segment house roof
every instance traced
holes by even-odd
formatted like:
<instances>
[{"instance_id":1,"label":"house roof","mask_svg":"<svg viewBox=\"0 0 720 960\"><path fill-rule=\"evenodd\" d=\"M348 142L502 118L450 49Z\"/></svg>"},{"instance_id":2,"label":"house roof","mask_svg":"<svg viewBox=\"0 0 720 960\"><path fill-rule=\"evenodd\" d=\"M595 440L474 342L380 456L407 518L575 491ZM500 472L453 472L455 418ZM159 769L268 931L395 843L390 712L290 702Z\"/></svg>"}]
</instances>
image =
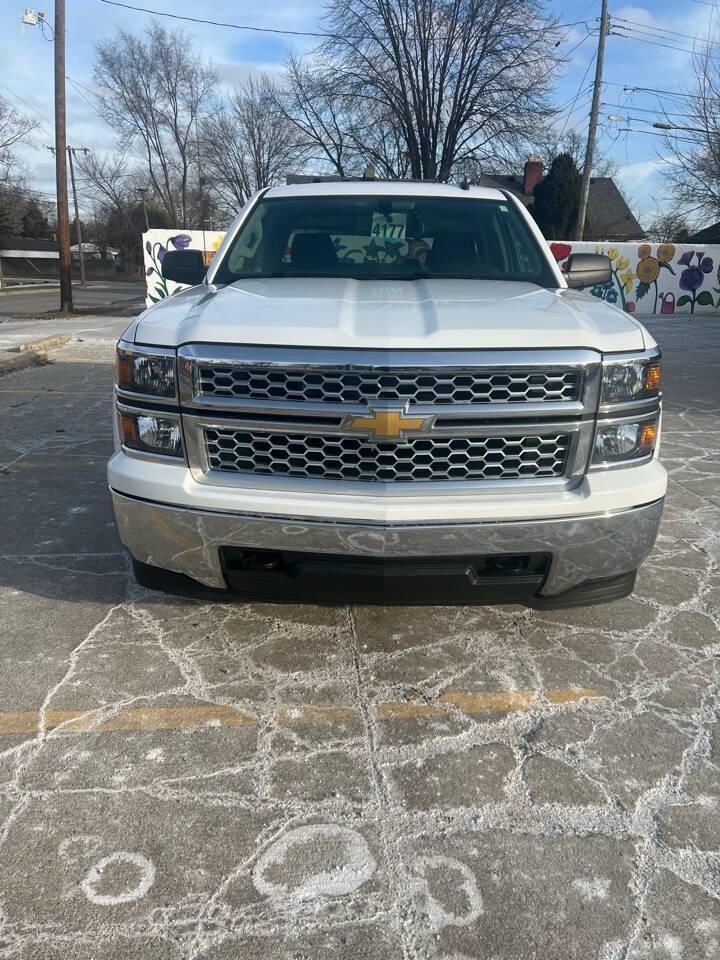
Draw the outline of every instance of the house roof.
<instances>
[{"instance_id":1,"label":"house roof","mask_svg":"<svg viewBox=\"0 0 720 960\"><path fill-rule=\"evenodd\" d=\"M44 239L40 239L8 235L0 236L0 250L27 251L29 256L33 251L50 252L58 252L58 247L57 242Z\"/></svg>"},{"instance_id":2,"label":"house roof","mask_svg":"<svg viewBox=\"0 0 720 960\"><path fill-rule=\"evenodd\" d=\"M684 243L699 243L703 244L712 243L720 243L720 221L691 234Z\"/></svg>"},{"instance_id":3,"label":"house roof","mask_svg":"<svg viewBox=\"0 0 720 960\"><path fill-rule=\"evenodd\" d=\"M591 178L585 234L585 240L610 240L618 242L645 239L646 233L633 214L612 178L608 177ZM498 174L481 175L479 185L510 190L528 207L532 206L534 199L533 194L523 194L523 176Z\"/></svg>"}]
</instances>

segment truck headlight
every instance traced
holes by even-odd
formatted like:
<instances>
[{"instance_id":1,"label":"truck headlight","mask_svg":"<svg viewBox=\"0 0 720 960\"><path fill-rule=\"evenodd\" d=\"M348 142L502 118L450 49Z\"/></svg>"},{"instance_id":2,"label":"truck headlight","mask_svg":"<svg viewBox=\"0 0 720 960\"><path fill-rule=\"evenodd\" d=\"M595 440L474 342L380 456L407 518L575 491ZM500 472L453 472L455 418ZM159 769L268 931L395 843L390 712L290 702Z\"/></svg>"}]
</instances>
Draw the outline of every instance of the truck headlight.
<instances>
[{"instance_id":1,"label":"truck headlight","mask_svg":"<svg viewBox=\"0 0 720 960\"><path fill-rule=\"evenodd\" d=\"M659 397L661 385L661 366L658 356L651 359L638 358L615 362L606 362L603 367L603 378L601 403L619 403Z\"/></svg>"},{"instance_id":2,"label":"truck headlight","mask_svg":"<svg viewBox=\"0 0 720 960\"><path fill-rule=\"evenodd\" d=\"M129 349L118 344L116 351L116 380L118 388L129 392L166 398L176 398L175 354L168 351L156 353Z\"/></svg>"},{"instance_id":3,"label":"truck headlight","mask_svg":"<svg viewBox=\"0 0 720 960\"><path fill-rule=\"evenodd\" d=\"M128 448L146 453L164 456L183 457L183 444L179 417L142 412L129 412L125 409L120 415L120 431L123 444Z\"/></svg>"},{"instance_id":4,"label":"truck headlight","mask_svg":"<svg viewBox=\"0 0 720 960\"><path fill-rule=\"evenodd\" d=\"M629 422L604 424L600 422L597 429L593 458L593 464L609 464L632 460L649 456L653 453L657 442L658 425L656 420L648 421L639 422Z\"/></svg>"}]
</instances>

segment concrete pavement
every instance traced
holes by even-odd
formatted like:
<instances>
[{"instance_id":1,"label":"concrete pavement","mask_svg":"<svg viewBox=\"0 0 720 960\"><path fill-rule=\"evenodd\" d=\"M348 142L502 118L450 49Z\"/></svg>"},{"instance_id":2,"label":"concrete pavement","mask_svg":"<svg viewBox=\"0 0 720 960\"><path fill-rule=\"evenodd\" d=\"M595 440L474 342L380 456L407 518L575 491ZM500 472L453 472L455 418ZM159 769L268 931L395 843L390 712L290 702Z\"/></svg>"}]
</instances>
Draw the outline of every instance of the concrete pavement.
<instances>
[{"instance_id":1,"label":"concrete pavement","mask_svg":"<svg viewBox=\"0 0 720 960\"><path fill-rule=\"evenodd\" d=\"M471 960L714 960L720 953L720 742L717 659L720 644L720 327L713 318L653 323L666 354L668 377L663 456L673 478L661 537L632 597L609 606L561 612L519 608L306 606L186 601L138 589L115 535L103 471L110 444L111 347L109 326L52 355L54 363L0 378L0 931L0 959L16 960L254 960Z\"/></svg>"}]
</instances>

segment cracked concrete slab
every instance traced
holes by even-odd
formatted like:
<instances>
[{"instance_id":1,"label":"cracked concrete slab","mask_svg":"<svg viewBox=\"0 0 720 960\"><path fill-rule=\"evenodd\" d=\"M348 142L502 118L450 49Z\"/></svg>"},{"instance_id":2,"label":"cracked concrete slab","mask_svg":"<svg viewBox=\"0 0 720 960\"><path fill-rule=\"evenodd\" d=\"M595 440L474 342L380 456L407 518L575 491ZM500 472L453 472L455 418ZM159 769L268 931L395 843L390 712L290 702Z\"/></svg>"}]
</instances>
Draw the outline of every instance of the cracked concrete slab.
<instances>
[{"instance_id":1,"label":"cracked concrete slab","mask_svg":"<svg viewBox=\"0 0 720 960\"><path fill-rule=\"evenodd\" d=\"M515 960L531 956L548 960L712 960L720 954L720 737L717 724L720 633L720 397L704 363L720 351L720 327L711 319L654 322L666 359L667 387L662 453L673 476L661 536L631 598L609 606L562 612L520 608L360 607L206 602L173 598L137 588L114 532L103 462L110 448L111 345L102 339L70 344L43 366L2 377L0 388L4 429L0 455L0 960L260 960Z\"/></svg>"}]
</instances>

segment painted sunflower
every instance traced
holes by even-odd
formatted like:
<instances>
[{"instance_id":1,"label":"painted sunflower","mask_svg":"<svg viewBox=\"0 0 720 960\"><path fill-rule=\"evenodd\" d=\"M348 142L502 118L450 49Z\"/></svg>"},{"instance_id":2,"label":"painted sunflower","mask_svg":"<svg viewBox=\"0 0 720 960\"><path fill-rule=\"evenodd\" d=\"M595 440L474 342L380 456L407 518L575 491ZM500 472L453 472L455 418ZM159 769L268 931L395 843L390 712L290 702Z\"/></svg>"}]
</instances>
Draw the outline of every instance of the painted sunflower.
<instances>
[{"instance_id":1,"label":"painted sunflower","mask_svg":"<svg viewBox=\"0 0 720 960\"><path fill-rule=\"evenodd\" d=\"M638 262L636 269L636 274L639 280L648 285L656 281L660 272L660 264L659 260L651 256L646 256Z\"/></svg>"},{"instance_id":2,"label":"painted sunflower","mask_svg":"<svg viewBox=\"0 0 720 960\"><path fill-rule=\"evenodd\" d=\"M663 243L658 247L657 258L661 263L669 263L674 258L676 250L675 245L671 243Z\"/></svg>"},{"instance_id":3,"label":"painted sunflower","mask_svg":"<svg viewBox=\"0 0 720 960\"><path fill-rule=\"evenodd\" d=\"M647 258L651 255L652 249L650 244L645 243L640 245L638 249L638 259L641 260Z\"/></svg>"}]
</instances>

